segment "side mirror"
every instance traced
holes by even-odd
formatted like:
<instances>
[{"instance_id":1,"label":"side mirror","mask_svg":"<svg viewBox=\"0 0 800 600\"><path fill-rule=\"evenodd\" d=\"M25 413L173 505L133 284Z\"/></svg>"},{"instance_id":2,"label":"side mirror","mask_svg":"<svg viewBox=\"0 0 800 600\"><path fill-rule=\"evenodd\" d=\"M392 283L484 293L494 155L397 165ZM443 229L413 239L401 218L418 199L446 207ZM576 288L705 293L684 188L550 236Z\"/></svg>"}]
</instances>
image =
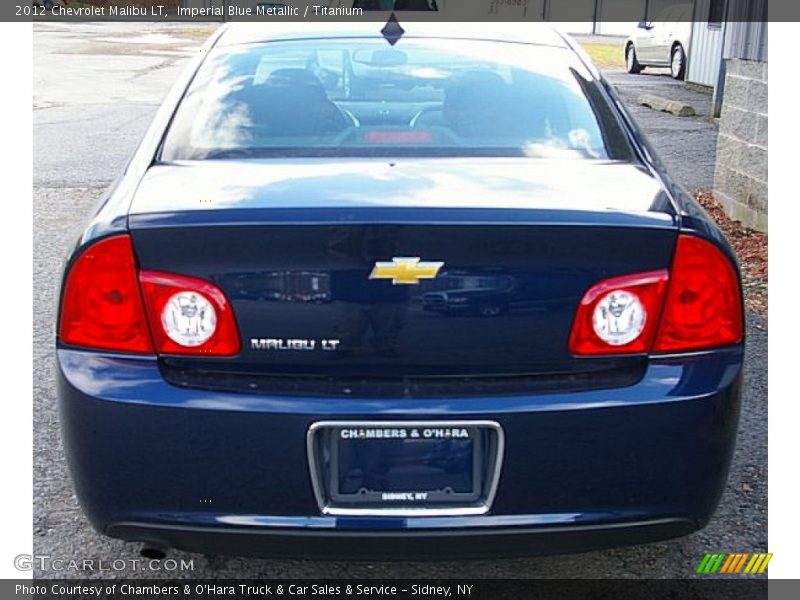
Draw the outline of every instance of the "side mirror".
<instances>
[{"instance_id":1,"label":"side mirror","mask_svg":"<svg viewBox=\"0 0 800 600\"><path fill-rule=\"evenodd\" d=\"M647 30L651 29L653 27L647 22L648 21L642 20L638 22L637 28Z\"/></svg>"}]
</instances>

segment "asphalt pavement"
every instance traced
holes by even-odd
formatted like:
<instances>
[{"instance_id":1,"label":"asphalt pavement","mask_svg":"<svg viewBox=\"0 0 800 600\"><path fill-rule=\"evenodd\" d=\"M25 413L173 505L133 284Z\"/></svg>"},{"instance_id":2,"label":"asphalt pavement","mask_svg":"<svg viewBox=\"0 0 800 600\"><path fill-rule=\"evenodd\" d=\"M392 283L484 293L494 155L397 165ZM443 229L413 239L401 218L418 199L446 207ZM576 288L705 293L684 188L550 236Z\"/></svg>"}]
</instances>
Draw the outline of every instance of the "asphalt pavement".
<instances>
[{"instance_id":1,"label":"asphalt pavement","mask_svg":"<svg viewBox=\"0 0 800 600\"><path fill-rule=\"evenodd\" d=\"M58 424L53 362L56 301L63 259L93 207L124 166L162 98L188 57L198 50L200 39L183 25L107 24L36 24L34 30L34 442L34 511L33 534L35 553L68 560L93 560L94 570L35 569L36 577L132 577L399 578L516 578L691 577L704 553L767 549L767 321L755 315L748 315L746 373L740 433L729 482L716 515L704 530L677 540L585 554L524 559L445 562L319 562L296 560L262 560L170 553L170 559L193 560L193 571L151 571L129 562L123 569L95 570L117 559L139 559L139 546L103 537L91 528L77 504L65 462ZM710 188L717 127L705 117L679 118L632 105L633 113L679 180L690 189ZM618 72L607 74L630 105L642 90L661 95L690 95L700 108L710 97L660 75L631 76Z\"/></svg>"},{"instance_id":2,"label":"asphalt pavement","mask_svg":"<svg viewBox=\"0 0 800 600\"><path fill-rule=\"evenodd\" d=\"M635 119L643 129L667 167L680 183L690 190L707 190L712 188L716 156L717 124L710 118L712 99L710 91L672 79L667 69L646 69L642 74L632 75L622 71L606 71L605 76L614 86ZM638 98L644 94L653 94L667 99L688 103L694 107L697 115L693 117L680 117L638 105Z\"/></svg>"}]
</instances>

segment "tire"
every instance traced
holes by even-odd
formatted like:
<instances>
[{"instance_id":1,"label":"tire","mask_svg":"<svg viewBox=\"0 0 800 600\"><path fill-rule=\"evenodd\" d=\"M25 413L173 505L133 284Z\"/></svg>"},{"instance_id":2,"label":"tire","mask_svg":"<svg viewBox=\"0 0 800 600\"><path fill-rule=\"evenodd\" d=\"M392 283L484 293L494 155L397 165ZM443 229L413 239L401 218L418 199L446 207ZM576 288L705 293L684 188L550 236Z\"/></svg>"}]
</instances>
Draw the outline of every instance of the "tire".
<instances>
[{"instance_id":1,"label":"tire","mask_svg":"<svg viewBox=\"0 0 800 600\"><path fill-rule=\"evenodd\" d=\"M636 74L640 73L644 68L639 64L634 45L630 43L626 48L625 54L626 70L629 74Z\"/></svg>"},{"instance_id":2,"label":"tire","mask_svg":"<svg viewBox=\"0 0 800 600\"><path fill-rule=\"evenodd\" d=\"M676 45L672 51L670 63L670 71L673 78L677 80L683 80L685 76L686 66L686 57L684 49L681 45Z\"/></svg>"}]
</instances>

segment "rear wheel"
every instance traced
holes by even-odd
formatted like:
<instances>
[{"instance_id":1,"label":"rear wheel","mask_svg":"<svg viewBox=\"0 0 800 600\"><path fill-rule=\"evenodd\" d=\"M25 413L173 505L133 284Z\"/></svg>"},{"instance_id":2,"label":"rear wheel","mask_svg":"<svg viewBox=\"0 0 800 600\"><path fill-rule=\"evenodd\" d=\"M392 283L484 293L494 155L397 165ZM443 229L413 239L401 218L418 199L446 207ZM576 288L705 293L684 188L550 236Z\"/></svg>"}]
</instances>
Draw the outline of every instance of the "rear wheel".
<instances>
[{"instance_id":1,"label":"rear wheel","mask_svg":"<svg viewBox=\"0 0 800 600\"><path fill-rule=\"evenodd\" d=\"M639 63L636 54L635 48L633 44L629 44L626 49L625 57L626 59L626 71L631 74L637 74L641 72L643 68Z\"/></svg>"},{"instance_id":2,"label":"rear wheel","mask_svg":"<svg viewBox=\"0 0 800 600\"><path fill-rule=\"evenodd\" d=\"M677 80L683 80L685 75L686 58L684 50L681 45L676 45L672 51L670 67L672 77Z\"/></svg>"}]
</instances>

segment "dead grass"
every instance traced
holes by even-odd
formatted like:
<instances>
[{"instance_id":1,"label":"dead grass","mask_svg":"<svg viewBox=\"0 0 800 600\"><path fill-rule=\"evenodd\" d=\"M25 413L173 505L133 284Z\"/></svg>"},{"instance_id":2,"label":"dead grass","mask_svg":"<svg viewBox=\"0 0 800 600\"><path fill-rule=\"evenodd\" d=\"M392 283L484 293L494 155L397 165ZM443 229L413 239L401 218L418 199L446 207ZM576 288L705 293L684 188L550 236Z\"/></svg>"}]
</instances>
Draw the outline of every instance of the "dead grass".
<instances>
[{"instance_id":1,"label":"dead grass","mask_svg":"<svg viewBox=\"0 0 800 600\"><path fill-rule=\"evenodd\" d=\"M209 37L217 28L213 26L195 26L193 27L180 27L170 31L170 33L182 37L203 41Z\"/></svg>"},{"instance_id":2,"label":"dead grass","mask_svg":"<svg viewBox=\"0 0 800 600\"><path fill-rule=\"evenodd\" d=\"M623 69L625 65L624 60L624 54L622 46L618 44L590 43L583 43L581 45L591 58L597 67L605 69Z\"/></svg>"}]
</instances>

